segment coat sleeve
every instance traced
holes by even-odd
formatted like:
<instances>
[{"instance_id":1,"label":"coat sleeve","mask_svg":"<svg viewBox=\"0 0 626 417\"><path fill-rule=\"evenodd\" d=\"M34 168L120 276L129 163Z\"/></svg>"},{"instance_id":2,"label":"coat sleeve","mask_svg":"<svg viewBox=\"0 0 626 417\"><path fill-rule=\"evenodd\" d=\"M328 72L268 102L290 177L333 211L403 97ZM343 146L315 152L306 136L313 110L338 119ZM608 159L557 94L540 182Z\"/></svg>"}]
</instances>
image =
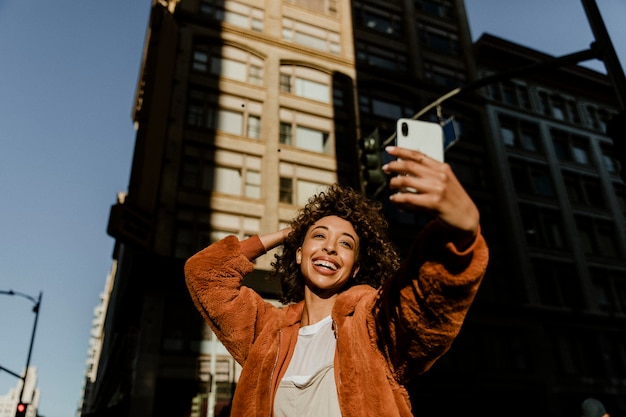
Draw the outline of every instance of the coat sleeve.
<instances>
[{"instance_id":1,"label":"coat sleeve","mask_svg":"<svg viewBox=\"0 0 626 417\"><path fill-rule=\"evenodd\" d=\"M446 242L444 228L438 221L432 221L420 232L407 258L396 274L382 286L374 303L373 317L378 346L385 357L396 380L404 384L414 376L429 369L435 361L449 349L460 330L486 269L488 261L488 248L480 232L472 246L460 253L451 242Z\"/></svg>"},{"instance_id":2,"label":"coat sleeve","mask_svg":"<svg viewBox=\"0 0 626 417\"><path fill-rule=\"evenodd\" d=\"M264 248L256 236L241 242L234 236L229 236L204 249L187 260L184 268L186 283L194 304L219 339L239 363L243 364L256 337L260 322L274 307L267 303L255 292L249 288L241 285L243 277L254 270L251 260L264 253Z\"/></svg>"}]
</instances>

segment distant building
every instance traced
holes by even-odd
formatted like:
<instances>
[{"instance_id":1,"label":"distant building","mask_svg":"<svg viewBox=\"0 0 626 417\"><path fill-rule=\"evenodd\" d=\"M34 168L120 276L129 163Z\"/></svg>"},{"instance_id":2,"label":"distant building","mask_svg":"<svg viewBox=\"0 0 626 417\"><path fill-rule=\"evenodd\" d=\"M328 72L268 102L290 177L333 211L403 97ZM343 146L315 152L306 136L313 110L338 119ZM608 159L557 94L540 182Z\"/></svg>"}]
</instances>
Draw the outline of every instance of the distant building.
<instances>
[{"instance_id":1,"label":"distant building","mask_svg":"<svg viewBox=\"0 0 626 417\"><path fill-rule=\"evenodd\" d=\"M174 0L153 2L133 115L137 135L128 190L111 209L108 232L115 238L114 265L94 327L88 375L81 408L81 416L226 416L240 370L194 309L184 282L183 264L194 252L231 233L241 238L282 228L313 192L336 181L373 193L361 172L359 155L363 137L377 129L383 141L393 134L397 118L410 117L451 90L484 76L551 57L488 35L473 45L462 0L377 1ZM467 93L425 113L424 121L453 116L460 139L445 156L481 210L483 232L491 249L491 263L485 281L456 343L432 370L412 381L411 392L415 415L456 416L462 414L524 416L539 409L554 416L575 413L581 401L592 393L618 414L624 411L626 368L626 243L624 236L624 186L613 163L611 143L601 126L616 110L615 98L606 76L580 67L533 74ZM402 254L426 217L409 215L386 206L393 239ZM272 255L257 260L256 271L244 282L275 303L280 286L266 279Z\"/></svg>"},{"instance_id":2,"label":"distant building","mask_svg":"<svg viewBox=\"0 0 626 417\"><path fill-rule=\"evenodd\" d=\"M22 379L17 379L17 384L15 388L11 388L6 396L0 395L0 417L15 417L17 406L20 400L20 394L22 394L22 403L27 404L27 412L26 417L36 417L39 405L40 396L40 392L37 386L37 370L35 366L30 366L24 382ZM24 388L22 393L22 386Z\"/></svg>"},{"instance_id":3,"label":"distant building","mask_svg":"<svg viewBox=\"0 0 626 417\"><path fill-rule=\"evenodd\" d=\"M87 354L85 378L83 384L83 390L80 403L78 404L77 416L80 416L85 409L89 409L89 403L85 401L95 398L91 393L93 385L96 381L97 373L102 351L102 347L104 336L104 326L112 289L113 285L113 280L116 274L117 261L114 261L110 272L107 278L104 290L100 296L100 304L94 308L94 315L89 342L89 346Z\"/></svg>"}]
</instances>

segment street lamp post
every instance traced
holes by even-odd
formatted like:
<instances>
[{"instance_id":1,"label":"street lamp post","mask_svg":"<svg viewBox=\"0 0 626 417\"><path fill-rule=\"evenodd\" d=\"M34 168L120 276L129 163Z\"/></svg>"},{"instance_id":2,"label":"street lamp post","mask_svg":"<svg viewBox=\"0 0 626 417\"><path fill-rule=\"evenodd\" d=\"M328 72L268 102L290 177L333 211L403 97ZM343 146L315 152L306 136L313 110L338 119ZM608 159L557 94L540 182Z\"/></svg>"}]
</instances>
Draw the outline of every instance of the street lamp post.
<instances>
[{"instance_id":1,"label":"street lamp post","mask_svg":"<svg viewBox=\"0 0 626 417\"><path fill-rule=\"evenodd\" d=\"M620 106L620 110L626 110L626 78L617 56L613 45L595 0L581 0L594 37L599 46L601 55L601 59L604 63L608 75L615 89L618 101Z\"/></svg>"},{"instance_id":2,"label":"street lamp post","mask_svg":"<svg viewBox=\"0 0 626 417\"><path fill-rule=\"evenodd\" d=\"M38 320L39 312L41 304L42 296L41 290L37 299L27 294L22 293L11 290L5 291L0 290L0 294L9 295L15 295L20 296L29 300L34 303L33 312L35 313L35 317L32 331L29 346L24 374L24 376L21 376L5 368L1 367L0 366L0 370L3 370L21 379L22 381L22 385L19 397L19 403L22 403L23 395L26 383L27 376L30 363L31 357L34 341Z\"/></svg>"}]
</instances>

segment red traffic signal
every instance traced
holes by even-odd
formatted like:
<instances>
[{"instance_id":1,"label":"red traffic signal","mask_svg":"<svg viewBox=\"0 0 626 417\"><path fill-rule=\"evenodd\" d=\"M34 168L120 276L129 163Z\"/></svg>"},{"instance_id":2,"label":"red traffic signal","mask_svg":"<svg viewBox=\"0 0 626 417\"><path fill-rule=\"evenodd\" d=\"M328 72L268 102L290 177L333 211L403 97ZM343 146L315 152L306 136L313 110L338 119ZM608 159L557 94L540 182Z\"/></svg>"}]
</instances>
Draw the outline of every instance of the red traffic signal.
<instances>
[{"instance_id":1,"label":"red traffic signal","mask_svg":"<svg viewBox=\"0 0 626 417\"><path fill-rule=\"evenodd\" d=\"M26 416L27 408L27 404L22 403L24 402L19 402L17 406L16 411L15 417L24 417Z\"/></svg>"}]
</instances>

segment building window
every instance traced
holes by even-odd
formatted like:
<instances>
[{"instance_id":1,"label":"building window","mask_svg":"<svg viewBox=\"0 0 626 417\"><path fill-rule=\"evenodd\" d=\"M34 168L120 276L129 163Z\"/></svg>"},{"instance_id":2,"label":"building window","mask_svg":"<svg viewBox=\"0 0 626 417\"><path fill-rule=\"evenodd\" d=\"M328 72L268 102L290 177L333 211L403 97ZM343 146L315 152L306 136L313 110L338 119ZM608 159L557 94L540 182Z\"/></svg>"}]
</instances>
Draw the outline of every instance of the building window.
<instances>
[{"instance_id":1,"label":"building window","mask_svg":"<svg viewBox=\"0 0 626 417\"><path fill-rule=\"evenodd\" d=\"M465 84L466 78L465 74L460 71L429 62L425 62L424 66L425 70L425 78L431 81L435 84L447 87L451 89L459 87Z\"/></svg>"},{"instance_id":2,"label":"building window","mask_svg":"<svg viewBox=\"0 0 626 417\"><path fill-rule=\"evenodd\" d=\"M235 167L225 167L215 166L214 169L213 190L212 191L224 194L228 194L237 196L241 196L242 180L242 170Z\"/></svg>"},{"instance_id":3,"label":"building window","mask_svg":"<svg viewBox=\"0 0 626 417\"><path fill-rule=\"evenodd\" d=\"M523 204L520 208L523 228L528 245L539 248L564 250L567 249L564 237L562 218L561 213L555 210L547 209Z\"/></svg>"},{"instance_id":4,"label":"building window","mask_svg":"<svg viewBox=\"0 0 626 417\"><path fill-rule=\"evenodd\" d=\"M523 109L528 110L532 109L531 101L529 92L527 87L523 85L515 84L516 96L519 102L519 106Z\"/></svg>"},{"instance_id":5,"label":"building window","mask_svg":"<svg viewBox=\"0 0 626 417\"><path fill-rule=\"evenodd\" d=\"M564 97L558 94L553 94L546 91L538 91L539 107L539 112L547 116L557 120L577 124L581 123L580 115L576 101L572 99Z\"/></svg>"},{"instance_id":6,"label":"building window","mask_svg":"<svg viewBox=\"0 0 626 417\"><path fill-rule=\"evenodd\" d=\"M229 46L213 47L209 47L205 45L195 45L192 57L192 69L197 72L209 74L252 84L257 85L262 85L263 81L263 60L243 50Z\"/></svg>"},{"instance_id":7,"label":"building window","mask_svg":"<svg viewBox=\"0 0 626 417\"><path fill-rule=\"evenodd\" d=\"M207 214L207 210L187 207L182 207L177 211L175 245L175 257L182 259L186 259L195 253L211 244L220 240L229 235L236 235L242 238L248 237L259 232L260 227L258 218L244 216L235 214L214 212L211 215ZM200 345L195 350L200 351Z\"/></svg>"},{"instance_id":8,"label":"building window","mask_svg":"<svg viewBox=\"0 0 626 417\"><path fill-rule=\"evenodd\" d=\"M576 216L576 224L580 243L581 243L586 254L596 256L611 258L618 258L618 241L615 232L615 226L612 222L604 220L588 217Z\"/></svg>"},{"instance_id":9,"label":"building window","mask_svg":"<svg viewBox=\"0 0 626 417\"><path fill-rule=\"evenodd\" d=\"M357 61L361 64L380 69L395 72L407 72L406 51L396 51L388 46L382 47L370 44L366 44L361 42L357 42Z\"/></svg>"},{"instance_id":10,"label":"building window","mask_svg":"<svg viewBox=\"0 0 626 417\"><path fill-rule=\"evenodd\" d=\"M280 133L279 135L280 143L283 144L291 146L293 142L292 137L292 125L289 123L281 122L280 125Z\"/></svg>"},{"instance_id":11,"label":"building window","mask_svg":"<svg viewBox=\"0 0 626 417\"><path fill-rule=\"evenodd\" d=\"M260 130L261 123L259 114L261 113L262 107L261 103L225 95L220 96L219 98L207 92L198 89L190 88L189 93L187 112L187 126L195 128L216 130L225 133L240 136L247 135L248 138L259 139L261 135Z\"/></svg>"},{"instance_id":12,"label":"building window","mask_svg":"<svg viewBox=\"0 0 626 417\"><path fill-rule=\"evenodd\" d=\"M257 65L251 64L248 68L248 81L252 84L258 85L262 85L263 83L263 68L261 65Z\"/></svg>"},{"instance_id":13,"label":"building window","mask_svg":"<svg viewBox=\"0 0 626 417\"><path fill-rule=\"evenodd\" d=\"M567 120L565 102L562 97L557 96L553 96L551 102L552 113L552 117L558 120L563 121Z\"/></svg>"},{"instance_id":14,"label":"building window","mask_svg":"<svg viewBox=\"0 0 626 417\"><path fill-rule=\"evenodd\" d=\"M331 81L329 75L320 71L304 67L290 66L285 65L281 67L280 82L280 90L284 92L288 92L300 97L325 103L331 103Z\"/></svg>"},{"instance_id":15,"label":"building window","mask_svg":"<svg viewBox=\"0 0 626 417\"><path fill-rule=\"evenodd\" d=\"M448 20L452 19L455 15L453 6L450 1L422 0L415 0L414 3L416 10L420 11L433 16Z\"/></svg>"},{"instance_id":16,"label":"building window","mask_svg":"<svg viewBox=\"0 0 626 417\"><path fill-rule=\"evenodd\" d=\"M292 42L301 45L315 49L336 54L341 54L340 41L340 37L338 33L306 23L287 18L283 18L282 39L288 42Z\"/></svg>"},{"instance_id":17,"label":"building window","mask_svg":"<svg viewBox=\"0 0 626 417\"><path fill-rule=\"evenodd\" d=\"M578 139L571 142L571 148L573 159L576 163L583 165L589 165L590 163L588 145L584 139Z\"/></svg>"},{"instance_id":18,"label":"building window","mask_svg":"<svg viewBox=\"0 0 626 417\"><path fill-rule=\"evenodd\" d=\"M181 166L180 184L182 188L203 193L213 192L255 199L261 198L261 187L260 158L223 151L216 151L209 147L203 146L186 145L183 150L184 154Z\"/></svg>"},{"instance_id":19,"label":"building window","mask_svg":"<svg viewBox=\"0 0 626 417\"><path fill-rule=\"evenodd\" d=\"M261 122L259 116L249 115L247 121L247 137L255 139L259 139L261 136Z\"/></svg>"},{"instance_id":20,"label":"building window","mask_svg":"<svg viewBox=\"0 0 626 417\"><path fill-rule=\"evenodd\" d=\"M563 131L552 128L550 132L555 152L559 161L575 163L581 165L589 166L591 162L590 160L589 139L585 137L576 135Z\"/></svg>"},{"instance_id":21,"label":"building window","mask_svg":"<svg viewBox=\"0 0 626 417\"><path fill-rule=\"evenodd\" d=\"M279 192L279 200L281 203L292 204L293 202L293 179L285 177L280 177Z\"/></svg>"},{"instance_id":22,"label":"building window","mask_svg":"<svg viewBox=\"0 0 626 417\"><path fill-rule=\"evenodd\" d=\"M211 191L213 186L213 152L212 148L186 145L183 150L184 154L181 166L181 172L179 179L181 188L205 192Z\"/></svg>"},{"instance_id":23,"label":"building window","mask_svg":"<svg viewBox=\"0 0 626 417\"><path fill-rule=\"evenodd\" d=\"M319 153L330 154L332 151L329 132L310 127L287 123L288 122L281 122L280 127L280 143L287 145L294 146L300 149Z\"/></svg>"},{"instance_id":24,"label":"building window","mask_svg":"<svg viewBox=\"0 0 626 417\"><path fill-rule=\"evenodd\" d=\"M555 194L552 179L548 167L543 165L529 163L514 159L510 159L510 165L511 175L514 183L515 189L518 195L533 195L538 197L553 198Z\"/></svg>"},{"instance_id":25,"label":"building window","mask_svg":"<svg viewBox=\"0 0 626 417\"><path fill-rule=\"evenodd\" d=\"M605 144L601 145L602 153L602 162L609 174L614 174L612 175L618 174L617 164L619 163L614 156L614 151L612 147Z\"/></svg>"},{"instance_id":26,"label":"building window","mask_svg":"<svg viewBox=\"0 0 626 417\"><path fill-rule=\"evenodd\" d=\"M504 83L501 85L502 91L502 98L504 103L511 106L518 106L518 102L514 86L510 83Z\"/></svg>"},{"instance_id":27,"label":"building window","mask_svg":"<svg viewBox=\"0 0 626 417\"><path fill-rule=\"evenodd\" d=\"M334 121L331 117L326 118L296 110L285 108L281 108L279 112L280 124L280 128L279 139L281 144L292 146L303 150L332 155L334 151L334 141L333 130Z\"/></svg>"},{"instance_id":28,"label":"building window","mask_svg":"<svg viewBox=\"0 0 626 417\"><path fill-rule=\"evenodd\" d=\"M219 193L256 199L260 198L260 172L248 170L236 167L224 167L216 166L213 191Z\"/></svg>"},{"instance_id":29,"label":"building window","mask_svg":"<svg viewBox=\"0 0 626 417\"><path fill-rule=\"evenodd\" d=\"M214 124L210 127L222 131L222 132L241 136L243 132L243 122L244 118L243 113L225 109L218 109L214 114L212 118L214 120Z\"/></svg>"},{"instance_id":30,"label":"building window","mask_svg":"<svg viewBox=\"0 0 626 417\"><path fill-rule=\"evenodd\" d=\"M201 0L199 10L201 14L208 16L216 20L224 22L235 26L260 32L264 31L263 30L264 13L262 9L249 6L243 3L231 0Z\"/></svg>"},{"instance_id":31,"label":"building window","mask_svg":"<svg viewBox=\"0 0 626 417\"><path fill-rule=\"evenodd\" d=\"M253 199L261 199L261 173L258 171L248 170L245 172L244 195L245 197Z\"/></svg>"},{"instance_id":32,"label":"building window","mask_svg":"<svg viewBox=\"0 0 626 417\"><path fill-rule=\"evenodd\" d=\"M318 193L329 186L325 184L306 180L298 179L296 181L296 204L299 206L304 206L308 202L309 198Z\"/></svg>"},{"instance_id":33,"label":"building window","mask_svg":"<svg viewBox=\"0 0 626 417\"><path fill-rule=\"evenodd\" d=\"M503 101L502 94L501 90L498 84L494 83L490 83L486 88L487 93L490 98L496 101L501 102Z\"/></svg>"},{"instance_id":34,"label":"building window","mask_svg":"<svg viewBox=\"0 0 626 417\"><path fill-rule=\"evenodd\" d=\"M598 178L582 175L570 172L563 172L563 177L569 201L573 206L582 206L600 208L606 208L606 204L603 191L602 184Z\"/></svg>"},{"instance_id":35,"label":"building window","mask_svg":"<svg viewBox=\"0 0 626 417\"><path fill-rule=\"evenodd\" d=\"M512 107L520 108L526 110L531 110L531 104L528 89L525 85L520 84L516 82L505 82L503 83L494 83L487 86L487 91L490 98L494 100Z\"/></svg>"},{"instance_id":36,"label":"building window","mask_svg":"<svg viewBox=\"0 0 626 417\"><path fill-rule=\"evenodd\" d=\"M294 80L295 88L294 92L297 96L306 98L326 103L330 103L330 89L328 85L324 84L314 81L300 78L296 77Z\"/></svg>"},{"instance_id":37,"label":"building window","mask_svg":"<svg viewBox=\"0 0 626 417\"><path fill-rule=\"evenodd\" d=\"M325 14L331 16L337 16L337 0L286 0L286 2L314 11L321 14Z\"/></svg>"},{"instance_id":38,"label":"building window","mask_svg":"<svg viewBox=\"0 0 626 417\"><path fill-rule=\"evenodd\" d=\"M611 117L609 113L605 110L598 107L594 105L586 105L585 107L587 118L587 126L588 126L602 133L606 133L607 124Z\"/></svg>"},{"instance_id":39,"label":"building window","mask_svg":"<svg viewBox=\"0 0 626 417\"><path fill-rule=\"evenodd\" d=\"M310 197L328 187L329 185L295 177L286 177L280 176L280 191L279 198L281 203L291 204L295 204L299 206L304 206Z\"/></svg>"},{"instance_id":40,"label":"building window","mask_svg":"<svg viewBox=\"0 0 626 417\"><path fill-rule=\"evenodd\" d=\"M419 35L421 41L425 47L434 51L448 55L457 56L460 54L460 48L457 34L445 30L436 28L422 24L419 24Z\"/></svg>"},{"instance_id":41,"label":"building window","mask_svg":"<svg viewBox=\"0 0 626 417\"><path fill-rule=\"evenodd\" d=\"M580 124L581 123L580 112L579 113L577 102L571 99L567 99L565 102L566 110L568 117L570 121L576 124Z\"/></svg>"},{"instance_id":42,"label":"building window","mask_svg":"<svg viewBox=\"0 0 626 417\"><path fill-rule=\"evenodd\" d=\"M409 106L394 102L391 99L379 97L373 97L361 94L359 97L359 108L362 113L373 115L388 119L392 119L394 120L403 117L413 115L413 109Z\"/></svg>"},{"instance_id":43,"label":"building window","mask_svg":"<svg viewBox=\"0 0 626 417\"><path fill-rule=\"evenodd\" d=\"M292 89L291 87L292 81L291 83L292 76L289 74L280 74L279 87L280 91L284 92L291 93Z\"/></svg>"},{"instance_id":44,"label":"building window","mask_svg":"<svg viewBox=\"0 0 626 417\"><path fill-rule=\"evenodd\" d=\"M320 153L330 153L329 144L329 133L312 128L301 126L296 126L296 146L301 149L307 150Z\"/></svg>"},{"instance_id":45,"label":"building window","mask_svg":"<svg viewBox=\"0 0 626 417\"><path fill-rule=\"evenodd\" d=\"M540 151L540 141L541 143L539 126L535 124L518 120L504 115L500 115L499 119L501 138L504 144L508 147L514 148L536 153Z\"/></svg>"},{"instance_id":46,"label":"building window","mask_svg":"<svg viewBox=\"0 0 626 417\"><path fill-rule=\"evenodd\" d=\"M208 221L202 221L194 211L190 210L179 210L178 213L179 218L177 223L175 239L175 256L181 259L186 259L201 249L207 246L211 243L208 236Z\"/></svg>"},{"instance_id":47,"label":"building window","mask_svg":"<svg viewBox=\"0 0 626 417\"><path fill-rule=\"evenodd\" d=\"M379 33L396 37L402 37L402 32L400 18L397 12L389 11L384 10L367 5L361 2L355 1L353 11L353 18L357 26L371 30Z\"/></svg>"},{"instance_id":48,"label":"building window","mask_svg":"<svg viewBox=\"0 0 626 417\"><path fill-rule=\"evenodd\" d=\"M204 51L194 50L193 54L192 67L193 70L203 72L208 72L209 66L209 54Z\"/></svg>"}]
</instances>

